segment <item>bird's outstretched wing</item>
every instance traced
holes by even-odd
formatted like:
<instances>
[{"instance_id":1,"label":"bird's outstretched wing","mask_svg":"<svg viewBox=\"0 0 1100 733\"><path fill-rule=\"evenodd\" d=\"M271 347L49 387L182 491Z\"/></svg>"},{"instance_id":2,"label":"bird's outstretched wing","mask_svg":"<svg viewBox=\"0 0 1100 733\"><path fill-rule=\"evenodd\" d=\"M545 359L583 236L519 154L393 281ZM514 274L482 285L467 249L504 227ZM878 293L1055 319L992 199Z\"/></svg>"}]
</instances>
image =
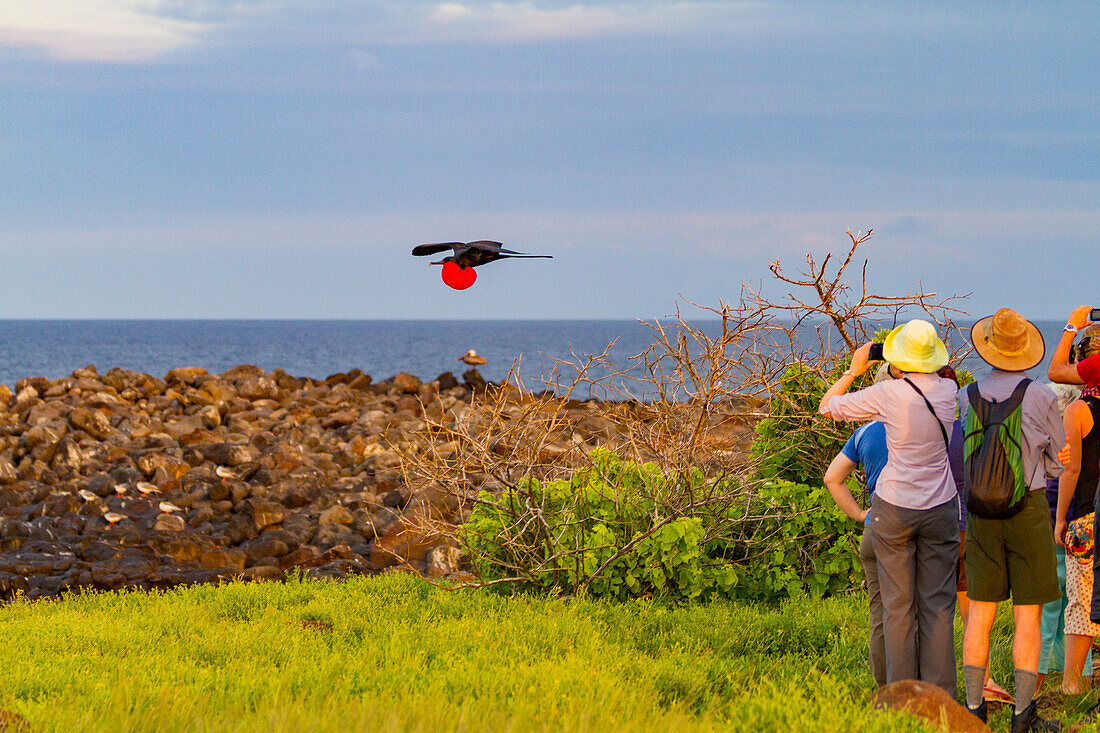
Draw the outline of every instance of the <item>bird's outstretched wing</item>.
<instances>
[{"instance_id":1,"label":"bird's outstretched wing","mask_svg":"<svg viewBox=\"0 0 1100 733\"><path fill-rule=\"evenodd\" d=\"M502 243L489 240L476 240L478 241L473 241L466 244L467 247L496 252L502 251Z\"/></svg>"},{"instance_id":2,"label":"bird's outstretched wing","mask_svg":"<svg viewBox=\"0 0 1100 733\"><path fill-rule=\"evenodd\" d=\"M493 241L483 240L467 243L467 247L503 255L518 256L533 256L527 254L503 248L502 243ZM546 257L544 256L535 256L538 257Z\"/></svg>"},{"instance_id":3,"label":"bird's outstretched wing","mask_svg":"<svg viewBox=\"0 0 1100 733\"><path fill-rule=\"evenodd\" d=\"M415 256L426 256L431 255L451 249L464 246L464 243L458 242L446 242L440 243L421 244L413 248L412 253Z\"/></svg>"}]
</instances>

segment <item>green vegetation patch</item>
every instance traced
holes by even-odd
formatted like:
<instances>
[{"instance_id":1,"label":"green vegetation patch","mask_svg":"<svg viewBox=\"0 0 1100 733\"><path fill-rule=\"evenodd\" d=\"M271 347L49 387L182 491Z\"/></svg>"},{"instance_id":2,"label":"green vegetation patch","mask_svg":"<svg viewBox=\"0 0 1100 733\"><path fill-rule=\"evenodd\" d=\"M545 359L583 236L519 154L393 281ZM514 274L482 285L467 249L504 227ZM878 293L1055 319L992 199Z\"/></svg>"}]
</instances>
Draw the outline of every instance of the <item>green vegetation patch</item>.
<instances>
[{"instance_id":1,"label":"green vegetation patch","mask_svg":"<svg viewBox=\"0 0 1100 733\"><path fill-rule=\"evenodd\" d=\"M918 730L911 719L868 711L872 685L865 665L866 613L862 596L792 601L772 607L717 601L678 607L644 600L621 603L444 590L411 576L396 574L341 583L307 582L192 587L163 593L88 594L58 602L17 603L0 609L0 708L22 714L36 730L198 731L495 730Z\"/></svg>"}]
</instances>

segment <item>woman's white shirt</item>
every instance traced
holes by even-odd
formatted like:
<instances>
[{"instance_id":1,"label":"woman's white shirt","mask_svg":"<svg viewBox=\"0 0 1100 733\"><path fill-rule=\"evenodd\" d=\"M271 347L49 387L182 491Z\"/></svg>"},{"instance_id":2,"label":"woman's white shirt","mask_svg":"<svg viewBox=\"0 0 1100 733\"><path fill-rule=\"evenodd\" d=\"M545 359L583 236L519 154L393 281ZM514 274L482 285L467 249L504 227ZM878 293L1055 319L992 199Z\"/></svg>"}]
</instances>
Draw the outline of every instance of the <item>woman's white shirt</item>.
<instances>
[{"instance_id":1,"label":"woman's white shirt","mask_svg":"<svg viewBox=\"0 0 1100 733\"><path fill-rule=\"evenodd\" d=\"M879 420L885 425L889 458L878 479L875 492L881 499L895 506L910 509L927 509L941 505L956 497L956 487L951 474L947 451L937 418L949 437L955 420L957 388L952 380L944 379L934 374L911 373L905 375L918 387L935 410L935 418L921 395L902 379L895 379L849 394L835 396L822 406L822 412L831 414L834 419L848 421Z\"/></svg>"}]
</instances>

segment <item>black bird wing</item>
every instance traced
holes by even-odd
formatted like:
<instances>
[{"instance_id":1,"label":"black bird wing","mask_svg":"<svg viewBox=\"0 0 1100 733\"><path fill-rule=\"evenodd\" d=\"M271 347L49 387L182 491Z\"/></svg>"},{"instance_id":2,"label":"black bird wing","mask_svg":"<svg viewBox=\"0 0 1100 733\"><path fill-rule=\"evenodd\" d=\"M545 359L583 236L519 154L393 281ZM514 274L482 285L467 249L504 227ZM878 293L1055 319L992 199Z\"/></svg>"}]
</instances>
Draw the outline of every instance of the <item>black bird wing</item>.
<instances>
[{"instance_id":1,"label":"black bird wing","mask_svg":"<svg viewBox=\"0 0 1100 733\"><path fill-rule=\"evenodd\" d=\"M431 255L448 250L456 250L461 247L466 247L465 243L457 242L446 242L442 243L436 243L422 244L413 248L412 253L415 256L426 256Z\"/></svg>"},{"instance_id":2,"label":"black bird wing","mask_svg":"<svg viewBox=\"0 0 1100 733\"><path fill-rule=\"evenodd\" d=\"M552 256L544 255L534 255L515 251L503 248L502 243L484 240L467 243L467 247L474 248L487 252L504 256L515 257L542 258L552 258Z\"/></svg>"},{"instance_id":3,"label":"black bird wing","mask_svg":"<svg viewBox=\"0 0 1100 733\"><path fill-rule=\"evenodd\" d=\"M502 243L488 240L478 240L467 243L459 242L452 242L421 244L413 248L412 252L413 256L424 256L431 255L448 250L454 250L453 260L461 267L475 267L501 259L513 257L540 258L551 258L545 255L531 255L502 248Z\"/></svg>"},{"instance_id":4,"label":"black bird wing","mask_svg":"<svg viewBox=\"0 0 1100 733\"><path fill-rule=\"evenodd\" d=\"M503 248L502 243L485 240L479 240L467 244L465 250L459 250L457 259L461 265L474 267L501 259L514 257L527 258L552 258L545 255L532 255Z\"/></svg>"},{"instance_id":5,"label":"black bird wing","mask_svg":"<svg viewBox=\"0 0 1100 733\"><path fill-rule=\"evenodd\" d=\"M508 250L504 250L501 242L499 242L488 240L477 240L466 244L467 247L496 252L508 252Z\"/></svg>"}]
</instances>

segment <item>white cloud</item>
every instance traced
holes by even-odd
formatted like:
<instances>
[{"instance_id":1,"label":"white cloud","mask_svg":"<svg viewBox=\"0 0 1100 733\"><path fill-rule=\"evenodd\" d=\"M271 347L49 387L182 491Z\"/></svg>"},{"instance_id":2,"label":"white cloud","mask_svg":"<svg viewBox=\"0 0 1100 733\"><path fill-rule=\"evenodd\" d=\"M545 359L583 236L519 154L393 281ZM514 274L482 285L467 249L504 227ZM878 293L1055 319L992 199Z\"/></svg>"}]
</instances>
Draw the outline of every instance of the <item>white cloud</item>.
<instances>
[{"instance_id":1,"label":"white cloud","mask_svg":"<svg viewBox=\"0 0 1100 733\"><path fill-rule=\"evenodd\" d=\"M0 46L36 48L59 60L122 63L146 62L198 44L227 19L250 12L239 3L195 2L182 4L173 0L3 0L3 9L0 13Z\"/></svg>"},{"instance_id":2,"label":"white cloud","mask_svg":"<svg viewBox=\"0 0 1100 733\"><path fill-rule=\"evenodd\" d=\"M415 26L396 33L387 39L392 42L455 41L498 42L530 42L650 33L670 32L689 27L705 27L707 20L741 18L745 12L759 7L760 2L661 2L588 4L578 3L557 8L530 1L481 3L468 1L437 3Z\"/></svg>"}]
</instances>

